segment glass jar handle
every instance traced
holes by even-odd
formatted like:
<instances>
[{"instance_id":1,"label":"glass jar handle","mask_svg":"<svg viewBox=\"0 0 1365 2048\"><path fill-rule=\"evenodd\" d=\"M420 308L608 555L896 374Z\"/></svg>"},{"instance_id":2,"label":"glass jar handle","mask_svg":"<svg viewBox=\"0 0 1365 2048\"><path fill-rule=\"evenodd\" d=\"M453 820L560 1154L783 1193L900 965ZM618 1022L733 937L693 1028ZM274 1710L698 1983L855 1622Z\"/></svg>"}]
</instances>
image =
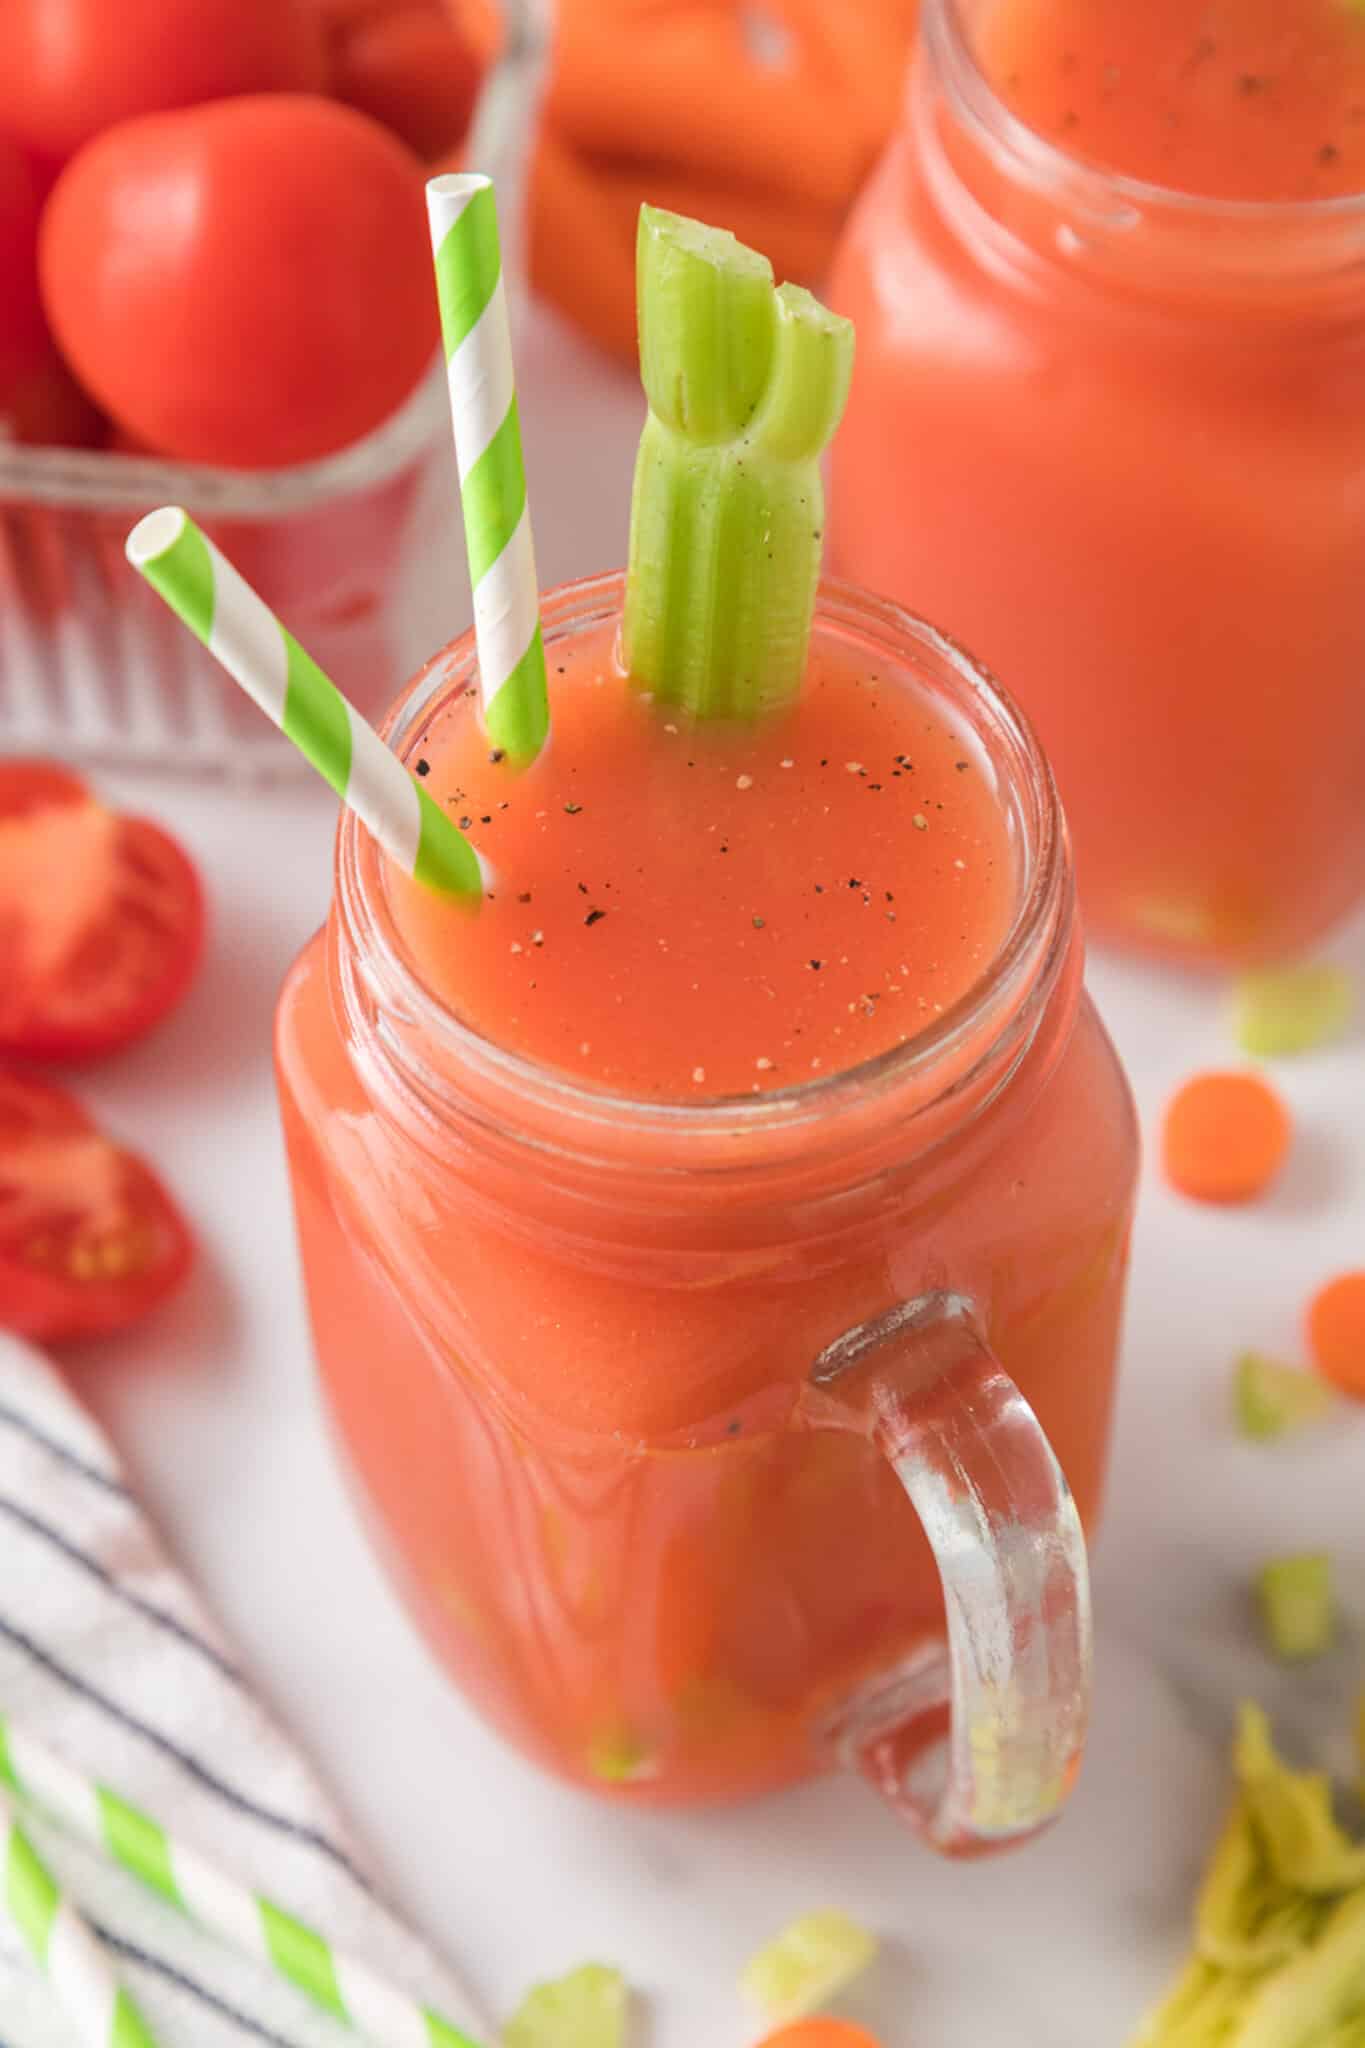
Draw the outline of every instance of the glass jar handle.
<instances>
[{"instance_id":1,"label":"glass jar handle","mask_svg":"<svg viewBox=\"0 0 1365 2048\"><path fill-rule=\"evenodd\" d=\"M943 1585L946 1633L844 1705L823 1732L841 1762L865 1774L895 1809L943 1854L967 1855L1029 1839L1058 1815L1077 1773L1088 1721L1092 1651L1087 1559L1079 1517L1054 1452L1028 1404L987 1347L965 1297L935 1292L847 1332L817 1358L802 1404L808 1426L852 1431L873 1442L890 1464L923 1525Z\"/></svg>"}]
</instances>

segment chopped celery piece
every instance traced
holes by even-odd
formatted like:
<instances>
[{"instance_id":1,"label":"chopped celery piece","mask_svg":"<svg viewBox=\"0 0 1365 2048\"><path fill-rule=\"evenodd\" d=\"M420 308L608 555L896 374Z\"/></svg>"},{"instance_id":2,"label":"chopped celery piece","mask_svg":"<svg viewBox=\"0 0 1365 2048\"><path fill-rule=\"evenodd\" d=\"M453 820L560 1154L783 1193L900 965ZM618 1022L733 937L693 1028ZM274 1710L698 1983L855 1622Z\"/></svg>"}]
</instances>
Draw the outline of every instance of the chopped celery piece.
<instances>
[{"instance_id":1,"label":"chopped celery piece","mask_svg":"<svg viewBox=\"0 0 1365 2048\"><path fill-rule=\"evenodd\" d=\"M1258 1979L1224 1971L1195 1957L1191 1959L1168 1995L1143 2023L1129 2048L1235 2048L1237 2022L1247 2006Z\"/></svg>"},{"instance_id":2,"label":"chopped celery piece","mask_svg":"<svg viewBox=\"0 0 1365 2048\"><path fill-rule=\"evenodd\" d=\"M1255 1439L1272 1439L1323 1417L1333 1406L1333 1396L1325 1382L1313 1374L1282 1364L1254 1350L1241 1353L1234 1365L1233 1405L1236 1422L1242 1434Z\"/></svg>"},{"instance_id":3,"label":"chopped celery piece","mask_svg":"<svg viewBox=\"0 0 1365 2048\"><path fill-rule=\"evenodd\" d=\"M1334 1820L1329 1782L1323 1774L1291 1771L1276 1755L1266 1717L1256 1706L1242 1706L1233 1756L1240 1795L1212 1857L1199 1895L1195 1951L1174 1987L1134 2038L1130 2048L1365 2048L1365 1845L1352 1844Z\"/></svg>"},{"instance_id":4,"label":"chopped celery piece","mask_svg":"<svg viewBox=\"0 0 1365 2048\"><path fill-rule=\"evenodd\" d=\"M878 1947L873 1935L839 1911L830 1910L811 1913L796 1920L752 1957L741 1975L741 1992L771 2025L799 2018L823 2006L872 1962Z\"/></svg>"},{"instance_id":5,"label":"chopped celery piece","mask_svg":"<svg viewBox=\"0 0 1365 2048\"><path fill-rule=\"evenodd\" d=\"M1318 1939L1291 1962L1262 1981L1243 2015L1234 2038L1235 2048L1323 2048L1324 2039L1352 2044L1365 2042L1365 1892L1352 1892L1334 1907Z\"/></svg>"},{"instance_id":6,"label":"chopped celery piece","mask_svg":"<svg viewBox=\"0 0 1365 2048\"><path fill-rule=\"evenodd\" d=\"M1196 1950L1202 1960L1221 1969L1246 1973L1272 1968L1298 1952L1315 1931L1322 1914L1314 1901L1299 1896L1276 1875L1268 1860L1248 1800L1238 1800L1211 1859L1199 1893L1196 1908Z\"/></svg>"},{"instance_id":7,"label":"chopped celery piece","mask_svg":"<svg viewBox=\"0 0 1365 2048\"><path fill-rule=\"evenodd\" d=\"M1252 1704L1244 1704L1240 1710L1233 1760L1246 1805L1274 1879L1301 1894L1322 1895L1340 1892L1365 1884L1365 1845L1353 1845L1333 1816L1331 1782L1325 1773L1291 1771L1275 1753L1266 1714Z\"/></svg>"},{"instance_id":8,"label":"chopped celery piece","mask_svg":"<svg viewBox=\"0 0 1365 2048\"><path fill-rule=\"evenodd\" d=\"M561 1978L534 1987L502 2030L503 2048L620 2048L624 2038L628 1994L621 1972L600 1964L587 1964Z\"/></svg>"},{"instance_id":9,"label":"chopped celery piece","mask_svg":"<svg viewBox=\"0 0 1365 2048\"><path fill-rule=\"evenodd\" d=\"M622 639L625 662L637 686L700 717L749 716L793 700L801 687L820 565L824 513L819 458L842 413L851 374L854 330L798 286L773 287L771 265L724 232L648 206L641 210L637 248L641 372L649 407L636 462Z\"/></svg>"},{"instance_id":10,"label":"chopped celery piece","mask_svg":"<svg viewBox=\"0 0 1365 2048\"><path fill-rule=\"evenodd\" d=\"M1257 1591L1266 1637L1275 1655L1286 1660L1301 1660L1321 1655L1333 1641L1336 1619L1330 1558L1324 1553L1306 1553L1269 1561L1257 1577Z\"/></svg>"},{"instance_id":11,"label":"chopped celery piece","mask_svg":"<svg viewBox=\"0 0 1365 2048\"><path fill-rule=\"evenodd\" d=\"M1258 1058L1302 1054L1333 1041L1345 1030L1352 1013L1354 994L1351 978L1337 966L1319 962L1246 975L1236 986L1233 994L1235 1038L1243 1051Z\"/></svg>"},{"instance_id":12,"label":"chopped celery piece","mask_svg":"<svg viewBox=\"0 0 1365 2048\"><path fill-rule=\"evenodd\" d=\"M634 1781L652 1774L654 1767L652 1753L646 1744L626 1730L618 1730L600 1736L590 1747L587 1760L589 1771L605 1783L622 1783Z\"/></svg>"}]
</instances>

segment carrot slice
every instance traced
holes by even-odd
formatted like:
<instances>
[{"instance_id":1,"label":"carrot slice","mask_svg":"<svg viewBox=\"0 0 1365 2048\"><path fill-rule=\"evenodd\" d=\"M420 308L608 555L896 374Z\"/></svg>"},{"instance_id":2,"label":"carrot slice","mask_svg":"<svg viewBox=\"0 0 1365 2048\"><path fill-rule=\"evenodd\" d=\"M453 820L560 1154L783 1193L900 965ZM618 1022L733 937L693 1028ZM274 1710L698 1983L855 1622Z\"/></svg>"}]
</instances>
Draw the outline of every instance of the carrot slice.
<instances>
[{"instance_id":1,"label":"carrot slice","mask_svg":"<svg viewBox=\"0 0 1365 2048\"><path fill-rule=\"evenodd\" d=\"M1357 1399L1365 1401L1365 1269L1342 1273L1322 1287L1309 1305L1307 1320L1310 1349L1319 1372L1340 1390Z\"/></svg>"},{"instance_id":2,"label":"carrot slice","mask_svg":"<svg viewBox=\"0 0 1365 2048\"><path fill-rule=\"evenodd\" d=\"M1167 1107L1162 1136L1163 1163L1168 1180L1182 1193L1213 1203L1251 1200L1268 1186L1285 1159L1292 1135L1291 1119L1283 1100L1270 1085L1254 1073L1210 1072L1193 1076L1176 1093Z\"/></svg>"},{"instance_id":3,"label":"carrot slice","mask_svg":"<svg viewBox=\"0 0 1365 2048\"><path fill-rule=\"evenodd\" d=\"M865 2028L851 2021L825 2016L814 2016L782 2027L764 2038L758 2048L882 2048L877 2038Z\"/></svg>"}]
</instances>

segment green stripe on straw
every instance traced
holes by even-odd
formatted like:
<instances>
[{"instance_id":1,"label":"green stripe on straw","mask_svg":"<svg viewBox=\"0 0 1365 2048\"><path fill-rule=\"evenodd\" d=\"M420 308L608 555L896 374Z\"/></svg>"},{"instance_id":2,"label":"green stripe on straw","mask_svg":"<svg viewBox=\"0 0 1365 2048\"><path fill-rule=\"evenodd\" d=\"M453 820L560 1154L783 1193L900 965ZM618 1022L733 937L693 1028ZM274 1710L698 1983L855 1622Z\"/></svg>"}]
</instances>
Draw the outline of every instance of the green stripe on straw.
<instances>
[{"instance_id":1,"label":"green stripe on straw","mask_svg":"<svg viewBox=\"0 0 1365 2048\"><path fill-rule=\"evenodd\" d=\"M257 1899L257 1905L270 1958L276 1971L306 1993L316 2004L344 2021L350 2019L338 1986L331 1949L322 1937L265 1899Z\"/></svg>"},{"instance_id":2,"label":"green stripe on straw","mask_svg":"<svg viewBox=\"0 0 1365 2048\"><path fill-rule=\"evenodd\" d=\"M0 1717L0 1757L9 1756L15 1789L82 1839L99 1849L191 1920L255 1957L376 2048L424 2038L432 2048L477 2048L470 2036L455 2024L380 1980L368 1967L339 1951L320 1933L266 1897L220 1872L196 1851L172 1837L153 1816L89 1779L21 1730L7 1728ZM139 2036L129 2036L130 2048L145 2048Z\"/></svg>"},{"instance_id":3,"label":"green stripe on straw","mask_svg":"<svg viewBox=\"0 0 1365 2048\"><path fill-rule=\"evenodd\" d=\"M477 585L495 564L526 507L526 487L515 398L488 446L469 470L462 486L463 506L471 579Z\"/></svg>"},{"instance_id":4,"label":"green stripe on straw","mask_svg":"<svg viewBox=\"0 0 1365 2048\"><path fill-rule=\"evenodd\" d=\"M104 1843L111 1857L178 1908L184 1907L175 1882L166 1837L161 1829L112 1793L101 1787L97 1794Z\"/></svg>"},{"instance_id":5,"label":"green stripe on straw","mask_svg":"<svg viewBox=\"0 0 1365 2048\"><path fill-rule=\"evenodd\" d=\"M111 2040L112 2048L157 2048L145 2022L126 1991L120 1988L117 1992Z\"/></svg>"},{"instance_id":6,"label":"green stripe on straw","mask_svg":"<svg viewBox=\"0 0 1365 2048\"><path fill-rule=\"evenodd\" d=\"M60 1903L60 1890L17 1823L10 1825L5 1873L5 1892L7 1912L39 1967L46 1970L51 1936Z\"/></svg>"},{"instance_id":7,"label":"green stripe on straw","mask_svg":"<svg viewBox=\"0 0 1365 2048\"><path fill-rule=\"evenodd\" d=\"M56 1999L72 2019L89 2048L158 2048L154 2037L129 1994L124 1989L86 1922L62 1896L61 1890L17 1820L7 1799L0 1797L0 1869L5 1910L38 1968L47 1977Z\"/></svg>"},{"instance_id":8,"label":"green stripe on straw","mask_svg":"<svg viewBox=\"0 0 1365 2048\"><path fill-rule=\"evenodd\" d=\"M447 359L451 357L488 307L501 276L500 244L494 187L486 180L474 190L456 225L450 227L434 250L434 266L443 341Z\"/></svg>"},{"instance_id":9,"label":"green stripe on straw","mask_svg":"<svg viewBox=\"0 0 1365 2048\"><path fill-rule=\"evenodd\" d=\"M180 508L166 507L145 517L127 537L127 558L359 817L402 870L433 890L477 903L484 891L478 854L455 825L420 786L222 554Z\"/></svg>"},{"instance_id":10,"label":"green stripe on straw","mask_svg":"<svg viewBox=\"0 0 1365 2048\"><path fill-rule=\"evenodd\" d=\"M349 782L352 756L351 723L346 701L288 632L282 628L286 651L287 684L281 729L343 799Z\"/></svg>"},{"instance_id":11,"label":"green stripe on straw","mask_svg":"<svg viewBox=\"0 0 1365 2048\"><path fill-rule=\"evenodd\" d=\"M428 182L428 207L474 606L483 722L490 741L520 764L531 760L545 743L549 726L546 669L494 194L490 181L480 176L445 176Z\"/></svg>"}]
</instances>

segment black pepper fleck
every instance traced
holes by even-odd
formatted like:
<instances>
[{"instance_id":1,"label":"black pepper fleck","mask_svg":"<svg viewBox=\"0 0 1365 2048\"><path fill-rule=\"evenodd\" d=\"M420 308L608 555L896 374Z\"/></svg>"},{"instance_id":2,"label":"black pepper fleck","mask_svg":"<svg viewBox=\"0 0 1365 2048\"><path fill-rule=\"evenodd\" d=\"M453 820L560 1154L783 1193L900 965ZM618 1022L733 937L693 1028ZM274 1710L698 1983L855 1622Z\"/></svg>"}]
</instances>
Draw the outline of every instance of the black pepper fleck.
<instances>
[{"instance_id":1,"label":"black pepper fleck","mask_svg":"<svg viewBox=\"0 0 1365 2048\"><path fill-rule=\"evenodd\" d=\"M585 926L590 927L604 918L607 914L605 910L598 908L592 908L584 920Z\"/></svg>"},{"instance_id":2,"label":"black pepper fleck","mask_svg":"<svg viewBox=\"0 0 1365 2048\"><path fill-rule=\"evenodd\" d=\"M568 802L563 806L565 814L572 816L580 813L583 807L576 803Z\"/></svg>"},{"instance_id":3,"label":"black pepper fleck","mask_svg":"<svg viewBox=\"0 0 1365 2048\"><path fill-rule=\"evenodd\" d=\"M426 777L430 771L430 764L423 758L419 758L415 764L415 772L420 777Z\"/></svg>"}]
</instances>

